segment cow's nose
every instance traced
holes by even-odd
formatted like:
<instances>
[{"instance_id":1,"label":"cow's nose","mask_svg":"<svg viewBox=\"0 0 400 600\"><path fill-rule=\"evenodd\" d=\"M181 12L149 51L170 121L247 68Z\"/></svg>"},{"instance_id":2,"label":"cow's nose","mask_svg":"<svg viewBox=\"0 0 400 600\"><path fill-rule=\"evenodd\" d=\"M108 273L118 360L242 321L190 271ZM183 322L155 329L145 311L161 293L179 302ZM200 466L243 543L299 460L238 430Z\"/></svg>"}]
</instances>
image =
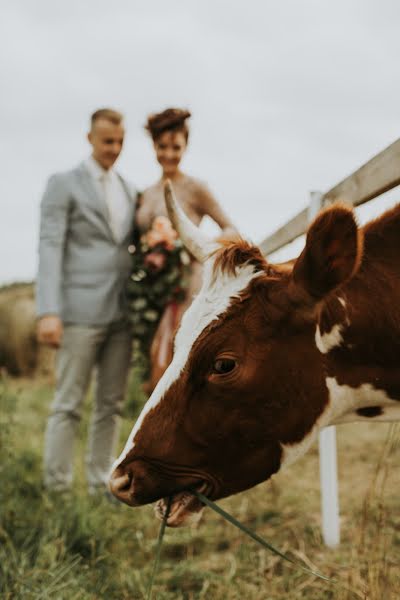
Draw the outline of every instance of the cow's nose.
<instances>
[{"instance_id":1,"label":"cow's nose","mask_svg":"<svg viewBox=\"0 0 400 600\"><path fill-rule=\"evenodd\" d=\"M129 473L124 473L120 467L117 467L112 473L109 480L109 486L110 490L115 497L119 500L127 504L132 506L134 503L133 499L132 486L132 475Z\"/></svg>"}]
</instances>

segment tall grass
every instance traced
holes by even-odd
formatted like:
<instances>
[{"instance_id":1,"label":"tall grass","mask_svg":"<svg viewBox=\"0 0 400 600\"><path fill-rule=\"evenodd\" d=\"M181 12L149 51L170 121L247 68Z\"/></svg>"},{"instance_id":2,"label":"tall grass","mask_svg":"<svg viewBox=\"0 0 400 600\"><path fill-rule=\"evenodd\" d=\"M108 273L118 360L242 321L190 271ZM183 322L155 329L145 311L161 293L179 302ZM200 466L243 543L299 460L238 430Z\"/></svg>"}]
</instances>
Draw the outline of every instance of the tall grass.
<instances>
[{"instance_id":1,"label":"tall grass","mask_svg":"<svg viewBox=\"0 0 400 600\"><path fill-rule=\"evenodd\" d=\"M284 551L289 551L306 563L339 580L339 586L332 586L289 567L278 558L261 549L209 510L198 529L167 530L156 581L154 599L269 600L396 600L400 598L399 550L400 538L398 455L398 428L371 426L365 430L355 426L343 428L340 441L342 522L343 541L337 550L329 550L323 546L320 535L317 457L315 449L297 466L276 478L272 484L265 484L222 502L223 506ZM46 494L41 482L42 442L51 389L44 384L3 382L0 387L0 597L6 599L109 600L144 599L152 567L159 524L154 519L151 507L136 509L108 504L103 497L87 497L83 467L88 408L82 423L77 450L75 486L68 496ZM131 382L127 415L121 438L126 438L143 399L135 374Z\"/></svg>"}]
</instances>

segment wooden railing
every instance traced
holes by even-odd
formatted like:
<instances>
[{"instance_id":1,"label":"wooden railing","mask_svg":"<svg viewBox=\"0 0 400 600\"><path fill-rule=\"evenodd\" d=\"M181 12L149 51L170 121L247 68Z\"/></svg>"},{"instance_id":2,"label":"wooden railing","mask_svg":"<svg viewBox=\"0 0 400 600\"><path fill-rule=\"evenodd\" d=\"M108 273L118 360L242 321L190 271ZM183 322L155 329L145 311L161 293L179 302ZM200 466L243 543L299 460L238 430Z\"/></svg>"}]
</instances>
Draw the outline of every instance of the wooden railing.
<instances>
[{"instance_id":1,"label":"wooden railing","mask_svg":"<svg viewBox=\"0 0 400 600\"><path fill-rule=\"evenodd\" d=\"M320 209L337 201L343 201L356 207L376 197L400 184L400 138L326 193L316 192L311 192L310 204L288 222L262 241L260 247L264 254L268 256L292 242L307 231L309 223L316 215ZM338 483L337 472L336 431L334 427L327 427L320 432L319 440L320 464L322 531L324 542L329 546L336 546L340 540Z\"/></svg>"},{"instance_id":2,"label":"wooden railing","mask_svg":"<svg viewBox=\"0 0 400 600\"><path fill-rule=\"evenodd\" d=\"M338 200L342 200L356 207L395 187L400 184L400 138L330 190L322 195L322 205L325 206ZM309 207L307 207L261 242L260 247L265 255L271 254L296 239L307 231L309 220Z\"/></svg>"}]
</instances>

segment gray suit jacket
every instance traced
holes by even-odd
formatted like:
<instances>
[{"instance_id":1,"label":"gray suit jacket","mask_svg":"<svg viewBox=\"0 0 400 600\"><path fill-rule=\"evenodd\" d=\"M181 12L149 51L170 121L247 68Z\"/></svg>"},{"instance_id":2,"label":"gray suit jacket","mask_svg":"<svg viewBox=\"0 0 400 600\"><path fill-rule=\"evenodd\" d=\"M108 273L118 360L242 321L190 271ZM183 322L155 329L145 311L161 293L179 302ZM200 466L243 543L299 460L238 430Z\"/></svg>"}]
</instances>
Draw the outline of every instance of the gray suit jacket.
<instances>
[{"instance_id":1,"label":"gray suit jacket","mask_svg":"<svg viewBox=\"0 0 400 600\"><path fill-rule=\"evenodd\" d=\"M77 324L90 326L106 324L123 318L125 314L124 297L124 288L131 269L131 263L128 247L132 234L137 192L121 178L122 183L131 202L131 212L126 223L126 234L122 243L116 243L108 223L107 208L104 200L98 196L94 183L85 166L82 164L73 170L50 177L41 205L41 218L39 252L39 266L37 288L37 299L38 315L53 314L59 315L65 323Z\"/></svg>"}]
</instances>

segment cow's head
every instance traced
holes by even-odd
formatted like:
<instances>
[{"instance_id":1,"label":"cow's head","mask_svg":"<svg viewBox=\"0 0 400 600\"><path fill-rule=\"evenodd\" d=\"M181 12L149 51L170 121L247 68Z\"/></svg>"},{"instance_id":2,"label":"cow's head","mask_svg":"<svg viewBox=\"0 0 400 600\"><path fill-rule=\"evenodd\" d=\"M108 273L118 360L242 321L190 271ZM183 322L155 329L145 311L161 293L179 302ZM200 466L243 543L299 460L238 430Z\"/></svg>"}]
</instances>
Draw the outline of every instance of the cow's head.
<instances>
[{"instance_id":1,"label":"cow's head","mask_svg":"<svg viewBox=\"0 0 400 600\"><path fill-rule=\"evenodd\" d=\"M258 248L242 240L209 243L184 215L167 186L167 201L171 218L182 239L196 257L204 262L203 287L185 314L176 337L173 360L145 406L111 475L110 488L119 499L133 506L173 497L168 525L177 526L199 514L202 505L187 490L195 487L214 500L239 492L267 479L284 465L305 451L328 405L328 394L321 365L323 357L314 342L319 307L330 293L350 278L358 267L361 253L361 241L352 211L343 206L334 207L320 214L310 228L305 248L298 260L292 264L274 266L267 263ZM161 514L166 502L157 503Z\"/></svg>"}]
</instances>

